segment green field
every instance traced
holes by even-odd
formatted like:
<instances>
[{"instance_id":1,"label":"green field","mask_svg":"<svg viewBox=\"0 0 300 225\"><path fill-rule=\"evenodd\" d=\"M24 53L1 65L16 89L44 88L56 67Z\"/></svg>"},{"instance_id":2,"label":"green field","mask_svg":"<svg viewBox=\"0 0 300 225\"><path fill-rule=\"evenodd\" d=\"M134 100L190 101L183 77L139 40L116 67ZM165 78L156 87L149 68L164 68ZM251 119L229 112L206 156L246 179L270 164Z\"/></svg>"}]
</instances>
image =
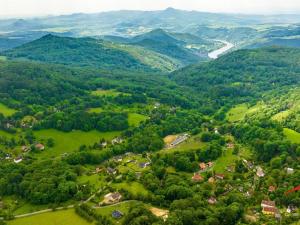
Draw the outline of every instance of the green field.
<instances>
[{"instance_id":1,"label":"green field","mask_svg":"<svg viewBox=\"0 0 300 225\"><path fill-rule=\"evenodd\" d=\"M278 113L273 116L272 115L272 120L275 120L280 122L287 118L289 116L290 112L289 110L285 110L287 111L283 111Z\"/></svg>"},{"instance_id":2,"label":"green field","mask_svg":"<svg viewBox=\"0 0 300 225\"><path fill-rule=\"evenodd\" d=\"M291 142L296 143L300 143L300 133L297 132L291 129L285 128L284 129L284 133L285 135Z\"/></svg>"},{"instance_id":3,"label":"green field","mask_svg":"<svg viewBox=\"0 0 300 225\"><path fill-rule=\"evenodd\" d=\"M214 166L213 168L215 172L220 173L224 173L226 171L226 167L232 165L238 158L238 156L232 154L233 150L231 149L227 149L224 154L224 155L219 158L214 162Z\"/></svg>"},{"instance_id":4,"label":"green field","mask_svg":"<svg viewBox=\"0 0 300 225\"><path fill-rule=\"evenodd\" d=\"M129 113L128 116L128 121L130 126L137 126L143 121L147 120L148 118L149 117L136 113Z\"/></svg>"},{"instance_id":5,"label":"green field","mask_svg":"<svg viewBox=\"0 0 300 225\"><path fill-rule=\"evenodd\" d=\"M246 114L248 110L248 106L245 104L240 104L242 105L238 105L229 110L229 112L227 114L227 120L231 122L236 122L241 120L245 117L245 113Z\"/></svg>"},{"instance_id":6,"label":"green field","mask_svg":"<svg viewBox=\"0 0 300 225\"><path fill-rule=\"evenodd\" d=\"M52 212L45 213L28 217L21 218L13 220L8 222L8 225L88 225L92 224L88 222L77 215L75 213L73 209L68 209L70 210L63 210Z\"/></svg>"},{"instance_id":7,"label":"green field","mask_svg":"<svg viewBox=\"0 0 300 225\"><path fill-rule=\"evenodd\" d=\"M91 113L100 113L104 111L102 108L98 107L99 108L92 108L88 109L88 112Z\"/></svg>"},{"instance_id":8,"label":"green field","mask_svg":"<svg viewBox=\"0 0 300 225\"><path fill-rule=\"evenodd\" d=\"M92 93L90 94L97 96L104 96L111 97L115 97L121 94L123 94L128 95L128 94L116 91L117 90L110 89L112 90L100 90L92 91Z\"/></svg>"},{"instance_id":9,"label":"green field","mask_svg":"<svg viewBox=\"0 0 300 225\"><path fill-rule=\"evenodd\" d=\"M53 148L47 149L40 154L43 157L53 157L58 156L64 153L68 153L78 149L82 145L92 145L96 142L98 142L103 138L106 140L110 140L119 135L121 132L107 132L103 133L95 130L90 132L76 131L68 132L68 133L52 129L36 131L35 130L34 134L37 138L37 139L43 143L49 138L53 138L55 144Z\"/></svg>"},{"instance_id":10,"label":"green field","mask_svg":"<svg viewBox=\"0 0 300 225\"><path fill-rule=\"evenodd\" d=\"M148 192L143 185L137 182L126 183L122 182L123 183L113 183L112 186L113 187L119 190L122 189L124 189L131 193L135 195L147 195L148 193Z\"/></svg>"},{"instance_id":11,"label":"green field","mask_svg":"<svg viewBox=\"0 0 300 225\"><path fill-rule=\"evenodd\" d=\"M17 111L15 110L10 108L1 103L0 104L0 114L1 112L4 116L8 117L6 116L10 116L12 115Z\"/></svg>"}]
</instances>

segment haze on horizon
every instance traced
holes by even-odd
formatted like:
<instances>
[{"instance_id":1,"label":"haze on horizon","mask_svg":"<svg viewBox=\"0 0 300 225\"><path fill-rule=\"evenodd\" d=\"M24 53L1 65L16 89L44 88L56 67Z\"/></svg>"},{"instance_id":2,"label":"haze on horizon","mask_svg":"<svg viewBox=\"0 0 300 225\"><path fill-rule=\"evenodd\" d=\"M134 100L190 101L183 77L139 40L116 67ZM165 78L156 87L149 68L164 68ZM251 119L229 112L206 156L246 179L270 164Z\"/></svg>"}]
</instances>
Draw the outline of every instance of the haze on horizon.
<instances>
[{"instance_id":1,"label":"haze on horizon","mask_svg":"<svg viewBox=\"0 0 300 225\"><path fill-rule=\"evenodd\" d=\"M55 15L78 13L93 13L106 11L121 10L161 10L170 7L178 9L202 11L207 12L238 13L245 14L278 14L282 13L286 14L291 13L300 13L300 0L219 0L142 0L62 0L0 0L0 17L21 17L32 16Z\"/></svg>"}]
</instances>

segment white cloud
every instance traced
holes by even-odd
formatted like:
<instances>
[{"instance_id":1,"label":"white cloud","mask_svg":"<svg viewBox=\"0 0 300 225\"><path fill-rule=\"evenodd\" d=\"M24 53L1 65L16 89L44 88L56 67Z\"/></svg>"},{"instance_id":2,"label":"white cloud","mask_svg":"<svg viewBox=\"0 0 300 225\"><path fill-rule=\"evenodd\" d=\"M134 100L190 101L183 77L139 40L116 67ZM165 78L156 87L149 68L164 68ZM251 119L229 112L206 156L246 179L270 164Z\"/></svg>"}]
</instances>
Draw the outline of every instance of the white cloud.
<instances>
[{"instance_id":1,"label":"white cloud","mask_svg":"<svg viewBox=\"0 0 300 225\"><path fill-rule=\"evenodd\" d=\"M300 13L300 0L0 0L0 16L31 15L67 14L78 12L95 12L115 10L125 9L148 10L163 9L168 7L172 7L181 9L216 12L252 13L284 13L295 12Z\"/></svg>"}]
</instances>

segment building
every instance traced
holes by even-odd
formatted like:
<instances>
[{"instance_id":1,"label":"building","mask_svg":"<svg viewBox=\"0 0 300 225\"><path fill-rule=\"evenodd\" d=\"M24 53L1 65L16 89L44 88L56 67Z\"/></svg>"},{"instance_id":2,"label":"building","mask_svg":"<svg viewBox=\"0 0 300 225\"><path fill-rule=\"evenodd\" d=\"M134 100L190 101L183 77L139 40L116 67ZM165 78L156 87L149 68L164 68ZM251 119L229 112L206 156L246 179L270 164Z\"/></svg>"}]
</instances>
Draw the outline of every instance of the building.
<instances>
[{"instance_id":1,"label":"building","mask_svg":"<svg viewBox=\"0 0 300 225\"><path fill-rule=\"evenodd\" d=\"M292 168L287 168L286 171L287 169L287 174L293 174L294 173L294 169Z\"/></svg>"},{"instance_id":2,"label":"building","mask_svg":"<svg viewBox=\"0 0 300 225\"><path fill-rule=\"evenodd\" d=\"M225 176L224 174L216 174L215 177L216 179L223 180Z\"/></svg>"},{"instance_id":3,"label":"building","mask_svg":"<svg viewBox=\"0 0 300 225\"><path fill-rule=\"evenodd\" d=\"M265 175L264 171L263 170L260 166L257 166L256 170L257 168L256 175L259 177L264 177Z\"/></svg>"},{"instance_id":4,"label":"building","mask_svg":"<svg viewBox=\"0 0 300 225\"><path fill-rule=\"evenodd\" d=\"M109 193L104 196L104 198L103 203L108 204L113 204L119 202L121 200L122 196L119 192L115 192L113 193Z\"/></svg>"},{"instance_id":5,"label":"building","mask_svg":"<svg viewBox=\"0 0 300 225\"><path fill-rule=\"evenodd\" d=\"M273 192L276 191L276 187L274 186L269 186L268 190L269 192Z\"/></svg>"},{"instance_id":6,"label":"building","mask_svg":"<svg viewBox=\"0 0 300 225\"><path fill-rule=\"evenodd\" d=\"M197 182L203 181L204 179L202 176L197 173L194 173L194 176L192 177L192 181Z\"/></svg>"},{"instance_id":7,"label":"building","mask_svg":"<svg viewBox=\"0 0 300 225\"><path fill-rule=\"evenodd\" d=\"M103 169L98 167L95 169L96 174L97 173L100 173Z\"/></svg>"},{"instance_id":8,"label":"building","mask_svg":"<svg viewBox=\"0 0 300 225\"><path fill-rule=\"evenodd\" d=\"M205 170L206 168L206 164L204 163L200 163L199 166L201 170Z\"/></svg>"},{"instance_id":9,"label":"building","mask_svg":"<svg viewBox=\"0 0 300 225\"><path fill-rule=\"evenodd\" d=\"M214 177L210 177L208 180L209 183L215 183L215 181Z\"/></svg>"},{"instance_id":10,"label":"building","mask_svg":"<svg viewBox=\"0 0 300 225\"><path fill-rule=\"evenodd\" d=\"M45 148L46 147L42 144L41 143L37 143L35 146L36 149L39 150L44 150Z\"/></svg>"},{"instance_id":11,"label":"building","mask_svg":"<svg viewBox=\"0 0 300 225\"><path fill-rule=\"evenodd\" d=\"M147 162L143 163L139 163L139 167L141 168L145 168L149 166L151 163L150 162Z\"/></svg>"},{"instance_id":12,"label":"building","mask_svg":"<svg viewBox=\"0 0 300 225\"><path fill-rule=\"evenodd\" d=\"M235 147L234 143L227 143L227 148L229 149L233 149Z\"/></svg>"},{"instance_id":13,"label":"building","mask_svg":"<svg viewBox=\"0 0 300 225\"><path fill-rule=\"evenodd\" d=\"M122 217L123 217L123 213L122 212L118 210L114 210L112 213L112 217L116 219L118 219Z\"/></svg>"},{"instance_id":14,"label":"building","mask_svg":"<svg viewBox=\"0 0 300 225\"><path fill-rule=\"evenodd\" d=\"M170 143L169 147L174 147L181 143L185 141L189 138L189 135L185 133L186 134L180 135L179 135L175 140Z\"/></svg>"},{"instance_id":15,"label":"building","mask_svg":"<svg viewBox=\"0 0 300 225\"><path fill-rule=\"evenodd\" d=\"M289 205L287 209L287 213L292 213L296 211L297 209L297 207L293 205Z\"/></svg>"},{"instance_id":16,"label":"building","mask_svg":"<svg viewBox=\"0 0 300 225\"><path fill-rule=\"evenodd\" d=\"M213 162L208 162L207 165L210 169L213 165Z\"/></svg>"},{"instance_id":17,"label":"building","mask_svg":"<svg viewBox=\"0 0 300 225\"><path fill-rule=\"evenodd\" d=\"M21 147L22 151L25 152L29 151L30 149L30 147L24 145L24 146Z\"/></svg>"},{"instance_id":18,"label":"building","mask_svg":"<svg viewBox=\"0 0 300 225\"><path fill-rule=\"evenodd\" d=\"M216 198L212 197L211 197L208 199L208 203L212 205L217 203L217 202Z\"/></svg>"},{"instance_id":19,"label":"building","mask_svg":"<svg viewBox=\"0 0 300 225\"><path fill-rule=\"evenodd\" d=\"M262 200L261 205L262 208L266 207L269 208L273 208L271 207L275 208L276 206L275 201Z\"/></svg>"},{"instance_id":20,"label":"building","mask_svg":"<svg viewBox=\"0 0 300 225\"><path fill-rule=\"evenodd\" d=\"M263 207L262 212L263 214L268 215L274 215L274 217L277 212L277 209L272 207Z\"/></svg>"},{"instance_id":21,"label":"building","mask_svg":"<svg viewBox=\"0 0 300 225\"><path fill-rule=\"evenodd\" d=\"M118 137L116 138L115 138L111 141L112 145L119 144L121 144L123 141L123 139L119 137Z\"/></svg>"},{"instance_id":22,"label":"building","mask_svg":"<svg viewBox=\"0 0 300 225\"><path fill-rule=\"evenodd\" d=\"M109 175L115 175L117 172L117 170L110 167L109 166L106 170Z\"/></svg>"},{"instance_id":23,"label":"building","mask_svg":"<svg viewBox=\"0 0 300 225\"><path fill-rule=\"evenodd\" d=\"M22 156L20 156L14 159L14 163L18 164L19 163L23 161L23 160Z\"/></svg>"}]
</instances>

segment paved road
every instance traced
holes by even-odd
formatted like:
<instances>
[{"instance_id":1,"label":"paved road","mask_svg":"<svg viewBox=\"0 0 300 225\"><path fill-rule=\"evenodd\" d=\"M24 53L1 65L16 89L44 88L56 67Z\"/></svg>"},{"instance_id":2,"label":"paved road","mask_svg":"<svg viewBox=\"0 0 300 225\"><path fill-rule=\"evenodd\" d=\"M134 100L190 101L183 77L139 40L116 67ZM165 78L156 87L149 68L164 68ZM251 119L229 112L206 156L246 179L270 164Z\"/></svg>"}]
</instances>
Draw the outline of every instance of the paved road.
<instances>
[{"instance_id":1,"label":"paved road","mask_svg":"<svg viewBox=\"0 0 300 225\"><path fill-rule=\"evenodd\" d=\"M235 46L234 45L234 44L231 43L223 40L216 40L214 41L220 42L224 44L225 44L225 46L221 48L211 52L208 55L208 57L212 59L216 59L222 54L228 51Z\"/></svg>"}]
</instances>

